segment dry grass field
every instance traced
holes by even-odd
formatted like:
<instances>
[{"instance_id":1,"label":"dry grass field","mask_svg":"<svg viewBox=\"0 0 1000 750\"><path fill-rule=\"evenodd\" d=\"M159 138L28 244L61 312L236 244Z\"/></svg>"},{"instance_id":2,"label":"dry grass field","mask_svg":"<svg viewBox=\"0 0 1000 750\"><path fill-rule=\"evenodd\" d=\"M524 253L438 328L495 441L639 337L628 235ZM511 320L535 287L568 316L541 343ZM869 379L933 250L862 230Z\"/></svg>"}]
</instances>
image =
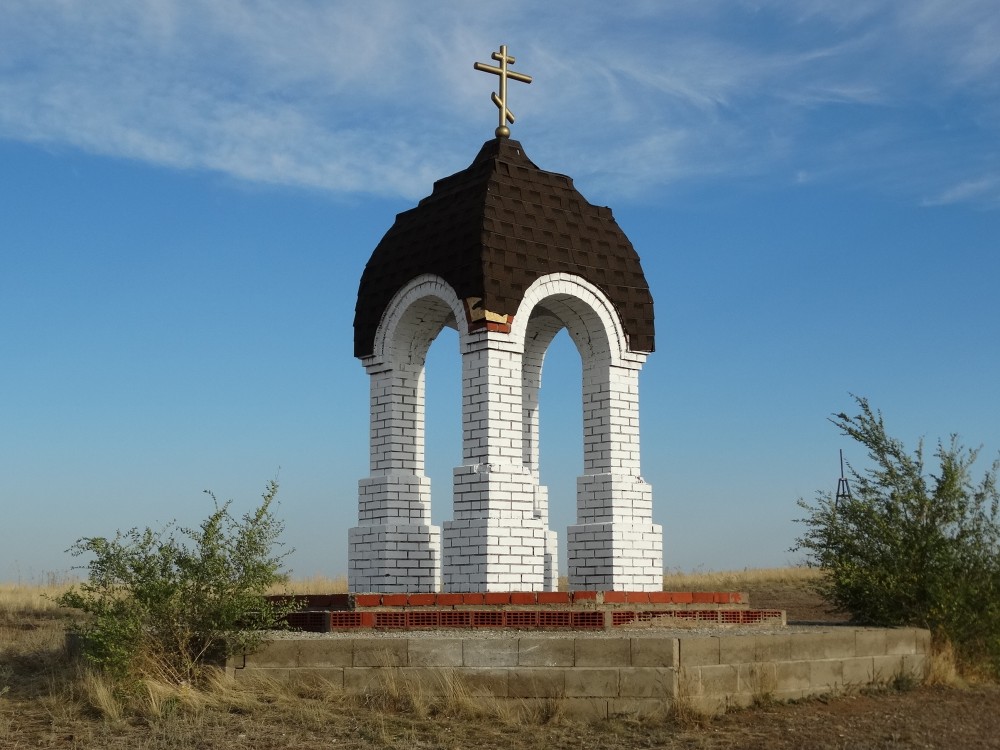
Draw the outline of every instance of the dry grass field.
<instances>
[{"instance_id":1,"label":"dry grass field","mask_svg":"<svg viewBox=\"0 0 1000 750\"><path fill-rule=\"evenodd\" d=\"M202 686L174 686L150 680L131 698L116 696L108 683L72 662L65 651L64 630L73 614L57 608L50 599L63 585L30 587L0 584L0 748L117 748L242 750L250 748L489 748L702 748L835 749L858 748L1000 748L1000 689L991 685L959 685L945 672L937 681L952 682L951 686L919 686L904 692L889 690L834 699L767 705L710 719L677 712L653 719L579 723L562 717L558 703L522 712L453 690L446 698L432 700L390 688L363 700L346 697L321 682L234 684L220 677ZM812 572L799 569L667 576L665 589L746 590L755 606L780 606L800 613L791 619L807 621L834 618L809 590ZM344 589L343 580L295 581L292 591L317 593Z\"/></svg>"},{"instance_id":2,"label":"dry grass field","mask_svg":"<svg viewBox=\"0 0 1000 750\"><path fill-rule=\"evenodd\" d=\"M845 614L832 611L829 606L814 593L812 586L820 577L817 569L800 566L794 567L699 573L669 573L664 578L664 590L683 591L739 591L749 595L749 600L755 608L786 610L789 622L846 622L848 618Z\"/></svg>"}]
</instances>

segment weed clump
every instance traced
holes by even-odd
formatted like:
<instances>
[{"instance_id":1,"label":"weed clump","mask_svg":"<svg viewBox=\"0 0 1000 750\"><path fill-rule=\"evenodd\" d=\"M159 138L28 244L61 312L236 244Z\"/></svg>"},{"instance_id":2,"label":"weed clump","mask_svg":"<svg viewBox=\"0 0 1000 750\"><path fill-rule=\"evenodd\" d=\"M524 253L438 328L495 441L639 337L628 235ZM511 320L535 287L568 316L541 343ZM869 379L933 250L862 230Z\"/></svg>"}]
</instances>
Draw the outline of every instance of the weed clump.
<instances>
[{"instance_id":1,"label":"weed clump","mask_svg":"<svg viewBox=\"0 0 1000 750\"><path fill-rule=\"evenodd\" d=\"M856 621L879 626L918 626L931 630L939 647L946 642L952 644L959 661L976 669L985 664L995 677L1000 675L1000 498L996 482L1000 459L996 460L976 482L971 471L979 450L964 447L953 434L948 443L939 442L934 455L939 465L936 475L926 472L922 441L911 455L900 441L887 435L881 413L872 410L866 399L855 397L861 412L854 418L842 413L830 418L837 428L866 447L872 466L862 472L850 467L853 491L849 497L837 499L821 492L815 505L798 501L806 513L804 534L797 540L796 550L804 550L822 573L817 585L819 592L837 607L852 614Z\"/></svg>"},{"instance_id":2,"label":"weed clump","mask_svg":"<svg viewBox=\"0 0 1000 750\"><path fill-rule=\"evenodd\" d=\"M57 597L58 604L82 610L88 615L71 626L85 659L121 684L151 677L175 684L188 684L202 677L203 668L238 652L254 650L262 642L264 629L278 627L293 604L271 604L264 596L268 589L286 579L280 568L288 552L275 553L284 524L273 513L278 484L270 481L257 507L238 519L230 513L231 500L221 504L209 490L215 509L197 528L182 528L170 523L158 532L150 528L116 532L114 538L83 537L69 549L75 556L90 555L87 580Z\"/></svg>"}]
</instances>

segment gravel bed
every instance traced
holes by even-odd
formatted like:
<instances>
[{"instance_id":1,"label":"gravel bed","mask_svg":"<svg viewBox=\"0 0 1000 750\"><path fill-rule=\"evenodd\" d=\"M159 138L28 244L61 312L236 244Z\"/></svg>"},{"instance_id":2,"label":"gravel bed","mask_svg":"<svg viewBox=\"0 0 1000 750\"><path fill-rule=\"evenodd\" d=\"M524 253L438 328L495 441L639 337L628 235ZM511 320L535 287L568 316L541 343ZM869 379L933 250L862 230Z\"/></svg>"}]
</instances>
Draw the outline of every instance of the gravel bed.
<instances>
[{"instance_id":1,"label":"gravel bed","mask_svg":"<svg viewBox=\"0 0 1000 750\"><path fill-rule=\"evenodd\" d=\"M590 639L689 637L771 635L806 632L827 632L844 627L836 625L809 625L797 624L783 627L771 625L755 626L730 626L680 627L620 626L612 630L534 629L529 630L470 628L395 630L370 629L366 628L325 633L292 631L270 631L267 637L274 640L303 639L427 639L442 638L513 640L530 637Z\"/></svg>"}]
</instances>

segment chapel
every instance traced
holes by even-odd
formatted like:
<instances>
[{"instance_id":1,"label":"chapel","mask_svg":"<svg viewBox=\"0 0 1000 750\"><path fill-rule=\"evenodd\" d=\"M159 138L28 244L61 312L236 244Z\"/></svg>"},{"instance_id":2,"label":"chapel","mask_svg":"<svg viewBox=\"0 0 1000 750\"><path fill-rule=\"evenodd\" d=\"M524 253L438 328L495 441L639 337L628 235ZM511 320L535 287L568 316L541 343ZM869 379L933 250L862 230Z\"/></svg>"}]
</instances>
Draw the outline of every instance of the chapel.
<instances>
[{"instance_id":1,"label":"chapel","mask_svg":"<svg viewBox=\"0 0 1000 750\"><path fill-rule=\"evenodd\" d=\"M652 522L652 490L640 475L638 373L654 344L653 300L637 253L608 208L591 204L576 190L570 177L538 168L505 125L514 120L506 106L506 78L529 82L531 78L508 69L514 60L502 46L495 67L476 63L477 69L500 75L499 126L465 170L436 181L431 194L398 216L370 256L360 281L354 320L354 352L370 376L370 475L359 482L358 525L349 531L349 585L352 592L497 591L550 591L557 586L557 531L549 528L547 488L540 484L538 462L538 398L544 355L555 335L566 328L582 358L583 474L577 479L577 522L566 529L569 586L575 590L659 590L662 585L662 528ZM424 362L431 343L446 325L458 330L462 366L462 464L454 469L453 518L437 528L430 521L430 482L424 471Z\"/></svg>"}]
</instances>

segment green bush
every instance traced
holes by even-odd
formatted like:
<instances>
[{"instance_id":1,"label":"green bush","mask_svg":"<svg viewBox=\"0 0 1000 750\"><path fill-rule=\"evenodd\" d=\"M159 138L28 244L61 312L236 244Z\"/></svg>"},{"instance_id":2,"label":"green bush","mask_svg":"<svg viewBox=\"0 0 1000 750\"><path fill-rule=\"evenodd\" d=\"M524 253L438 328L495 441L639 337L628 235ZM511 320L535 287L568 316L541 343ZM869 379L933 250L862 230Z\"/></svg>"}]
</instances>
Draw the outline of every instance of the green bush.
<instances>
[{"instance_id":1,"label":"green bush","mask_svg":"<svg viewBox=\"0 0 1000 750\"><path fill-rule=\"evenodd\" d=\"M84 537L69 549L73 555L90 555L88 580L59 597L59 604L83 610L88 615L75 626L84 656L97 667L122 680L150 676L178 683L196 680L203 666L260 645L263 629L277 627L291 605L271 605L263 596L271 586L286 580L280 569L287 552L275 554L283 524L272 514L278 483L268 482L261 504L238 520L230 514L231 501L220 504L210 491L215 510L197 529L181 528L172 523L158 532L149 528L116 533L114 538Z\"/></svg>"},{"instance_id":2,"label":"green bush","mask_svg":"<svg viewBox=\"0 0 1000 750\"><path fill-rule=\"evenodd\" d=\"M881 626L914 625L930 629L937 638L950 641L965 663L986 664L1000 676L1000 532L996 478L1000 460L994 461L979 481L972 480L972 468L979 450L965 448L954 434L947 443L939 442L934 454L938 464L937 474L926 474L922 441L911 455L900 441L887 435L881 413L872 410L866 399L855 397L861 412L854 418L842 413L832 417L830 422L866 448L872 465L862 472L849 468L853 497L838 502L830 493L820 493L815 504L798 501L808 515L799 521L806 526L794 549L806 551L809 563L821 568L820 591L833 605L851 614L856 621Z\"/></svg>"}]
</instances>

